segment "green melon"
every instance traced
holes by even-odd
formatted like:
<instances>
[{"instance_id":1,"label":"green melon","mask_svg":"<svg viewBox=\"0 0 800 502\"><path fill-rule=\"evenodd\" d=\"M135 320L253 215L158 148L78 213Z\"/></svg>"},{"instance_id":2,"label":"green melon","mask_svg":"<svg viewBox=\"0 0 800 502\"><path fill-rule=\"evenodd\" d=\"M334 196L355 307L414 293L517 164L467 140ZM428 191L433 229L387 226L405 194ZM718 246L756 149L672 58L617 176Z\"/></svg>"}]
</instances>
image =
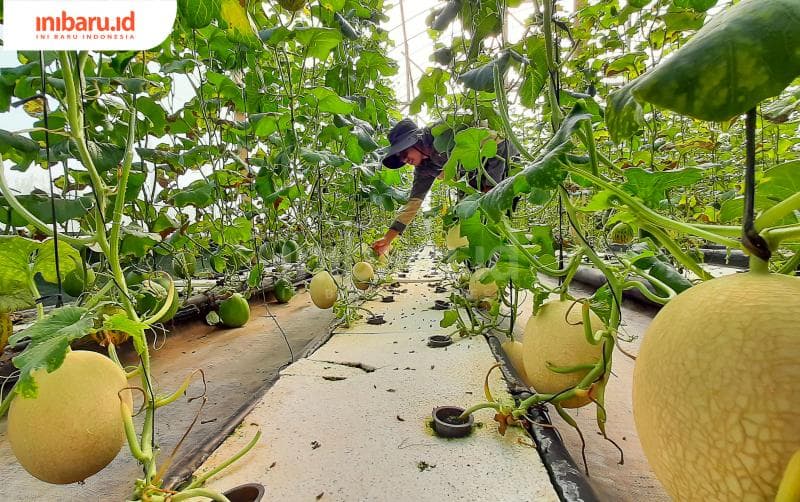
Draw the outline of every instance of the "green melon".
<instances>
[{"instance_id":1,"label":"green melon","mask_svg":"<svg viewBox=\"0 0 800 502\"><path fill-rule=\"evenodd\" d=\"M289 302L294 295L295 291L294 287L291 282L286 279L282 278L277 281L275 285L274 293L276 298L279 303L285 303Z\"/></svg>"},{"instance_id":2,"label":"green melon","mask_svg":"<svg viewBox=\"0 0 800 502\"><path fill-rule=\"evenodd\" d=\"M232 296L220 303L219 308L219 315L222 323L225 327L232 328L236 328L244 326L249 320L250 316L250 306L246 299L239 293L234 293Z\"/></svg>"}]
</instances>

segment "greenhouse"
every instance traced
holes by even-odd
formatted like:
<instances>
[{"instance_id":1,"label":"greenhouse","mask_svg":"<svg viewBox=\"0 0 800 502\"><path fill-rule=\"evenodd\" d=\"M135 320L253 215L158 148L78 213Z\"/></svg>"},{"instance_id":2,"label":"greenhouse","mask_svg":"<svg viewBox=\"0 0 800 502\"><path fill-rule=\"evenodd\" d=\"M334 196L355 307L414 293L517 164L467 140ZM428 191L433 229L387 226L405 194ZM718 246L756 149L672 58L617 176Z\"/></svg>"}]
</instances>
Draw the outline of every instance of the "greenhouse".
<instances>
[{"instance_id":1,"label":"greenhouse","mask_svg":"<svg viewBox=\"0 0 800 502\"><path fill-rule=\"evenodd\" d=\"M800 501L800 0L265 0L5 0L0 10L0 496L3 501L579 501Z\"/></svg>"}]
</instances>

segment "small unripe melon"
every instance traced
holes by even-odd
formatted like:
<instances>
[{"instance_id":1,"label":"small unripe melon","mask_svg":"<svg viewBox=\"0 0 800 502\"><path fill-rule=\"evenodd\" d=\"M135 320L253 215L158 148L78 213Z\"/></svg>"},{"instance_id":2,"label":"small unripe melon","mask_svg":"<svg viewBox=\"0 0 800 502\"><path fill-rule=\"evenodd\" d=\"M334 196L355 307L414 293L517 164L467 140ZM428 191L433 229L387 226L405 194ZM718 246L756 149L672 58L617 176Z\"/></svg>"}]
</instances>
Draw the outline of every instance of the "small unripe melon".
<instances>
[{"instance_id":1,"label":"small unripe melon","mask_svg":"<svg viewBox=\"0 0 800 502\"><path fill-rule=\"evenodd\" d=\"M312 279L309 286L309 291L313 302L319 309L327 309L332 307L336 300L338 288L332 276L326 271L319 271Z\"/></svg>"},{"instance_id":2,"label":"small unripe melon","mask_svg":"<svg viewBox=\"0 0 800 502\"><path fill-rule=\"evenodd\" d=\"M227 299L220 303L219 310L220 319L223 325L229 328L236 328L244 326L249 320L250 316L250 307L248 302L240 293L235 293Z\"/></svg>"},{"instance_id":3,"label":"small unripe melon","mask_svg":"<svg viewBox=\"0 0 800 502\"><path fill-rule=\"evenodd\" d=\"M774 500L780 481L792 455L800 446L800 279L784 275L748 272L709 280L682 292L658 313L646 331L635 366L633 380L633 412L641 443L652 470L675 501L744 500Z\"/></svg>"},{"instance_id":4,"label":"small unripe melon","mask_svg":"<svg viewBox=\"0 0 800 502\"><path fill-rule=\"evenodd\" d=\"M602 344L593 345L586 340L582 319L581 304L575 304L571 301L553 300L542 305L535 316L530 318L526 325L523 343L523 352L524 364L529 384L539 393L556 393L575 386L586 376L588 370L569 373L557 373L548 368L548 362L557 367L569 367L594 363L602 357ZM563 407L572 408L581 407L590 402L589 397L575 397L560 402ZM603 324L597 315L590 311L593 332L603 328Z\"/></svg>"},{"instance_id":5,"label":"small unripe melon","mask_svg":"<svg viewBox=\"0 0 800 502\"><path fill-rule=\"evenodd\" d=\"M364 290L369 287L369 283L374 277L374 269L368 262L357 262L352 269L352 274L353 280L357 288Z\"/></svg>"},{"instance_id":6,"label":"small unripe melon","mask_svg":"<svg viewBox=\"0 0 800 502\"><path fill-rule=\"evenodd\" d=\"M469 244L468 238L460 235L460 224L457 224L449 229L446 235L445 242L447 249L452 251L459 248L468 246Z\"/></svg>"},{"instance_id":7,"label":"small unripe melon","mask_svg":"<svg viewBox=\"0 0 800 502\"><path fill-rule=\"evenodd\" d=\"M119 393L132 408L130 391L119 392L127 386L125 374L117 364L101 354L88 351L69 351L61 367L49 374L44 369L36 370L33 375L38 387L38 395L34 398L15 397L9 410L7 434L12 451L21 465L33 476L48 483L67 484L81 481L103 469L117 456L125 440Z\"/></svg>"},{"instance_id":8,"label":"small unripe melon","mask_svg":"<svg viewBox=\"0 0 800 502\"><path fill-rule=\"evenodd\" d=\"M469 281L469 295L474 300L480 300L486 298L491 298L496 296L498 291L497 283L491 282L484 284L480 281L491 271L487 268L482 268L473 273Z\"/></svg>"}]
</instances>

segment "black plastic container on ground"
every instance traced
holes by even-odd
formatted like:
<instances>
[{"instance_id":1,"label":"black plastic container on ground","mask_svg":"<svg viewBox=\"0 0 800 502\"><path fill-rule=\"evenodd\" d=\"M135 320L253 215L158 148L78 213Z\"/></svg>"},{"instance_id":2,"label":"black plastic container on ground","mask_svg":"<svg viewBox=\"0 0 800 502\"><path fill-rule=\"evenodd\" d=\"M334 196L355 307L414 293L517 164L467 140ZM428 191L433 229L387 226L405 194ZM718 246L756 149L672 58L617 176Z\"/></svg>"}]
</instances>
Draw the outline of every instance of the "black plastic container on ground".
<instances>
[{"instance_id":1,"label":"black plastic container on ground","mask_svg":"<svg viewBox=\"0 0 800 502\"><path fill-rule=\"evenodd\" d=\"M427 346L436 348L449 346L452 342L452 338L448 335L433 335L428 338Z\"/></svg>"},{"instance_id":2,"label":"black plastic container on ground","mask_svg":"<svg viewBox=\"0 0 800 502\"><path fill-rule=\"evenodd\" d=\"M265 494L265 490L263 485L255 483L247 483L249 484L239 485L223 493L231 502L259 502Z\"/></svg>"},{"instance_id":3,"label":"black plastic container on ground","mask_svg":"<svg viewBox=\"0 0 800 502\"><path fill-rule=\"evenodd\" d=\"M473 415L469 415L466 420L459 420L458 418L466 409L453 406L442 406L433 409L432 416L434 429L438 436L449 438L454 438L463 437L469 434L474 423Z\"/></svg>"}]
</instances>

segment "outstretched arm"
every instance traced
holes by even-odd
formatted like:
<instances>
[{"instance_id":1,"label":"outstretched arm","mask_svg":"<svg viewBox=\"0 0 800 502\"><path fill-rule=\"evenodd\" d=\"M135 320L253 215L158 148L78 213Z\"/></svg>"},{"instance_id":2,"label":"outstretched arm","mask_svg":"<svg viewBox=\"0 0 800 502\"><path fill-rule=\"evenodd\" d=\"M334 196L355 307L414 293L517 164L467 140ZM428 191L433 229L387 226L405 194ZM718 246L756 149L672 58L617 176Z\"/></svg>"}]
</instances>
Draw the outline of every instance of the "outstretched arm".
<instances>
[{"instance_id":1,"label":"outstretched arm","mask_svg":"<svg viewBox=\"0 0 800 502\"><path fill-rule=\"evenodd\" d=\"M415 171L415 176L410 195L409 201L402 207L394 221L386 233L384 237L375 242L372 246L376 253L380 255L385 254L388 250L391 243L396 237L402 234L417 214L426 196L433 184L435 177L431 176L418 176Z\"/></svg>"}]
</instances>

